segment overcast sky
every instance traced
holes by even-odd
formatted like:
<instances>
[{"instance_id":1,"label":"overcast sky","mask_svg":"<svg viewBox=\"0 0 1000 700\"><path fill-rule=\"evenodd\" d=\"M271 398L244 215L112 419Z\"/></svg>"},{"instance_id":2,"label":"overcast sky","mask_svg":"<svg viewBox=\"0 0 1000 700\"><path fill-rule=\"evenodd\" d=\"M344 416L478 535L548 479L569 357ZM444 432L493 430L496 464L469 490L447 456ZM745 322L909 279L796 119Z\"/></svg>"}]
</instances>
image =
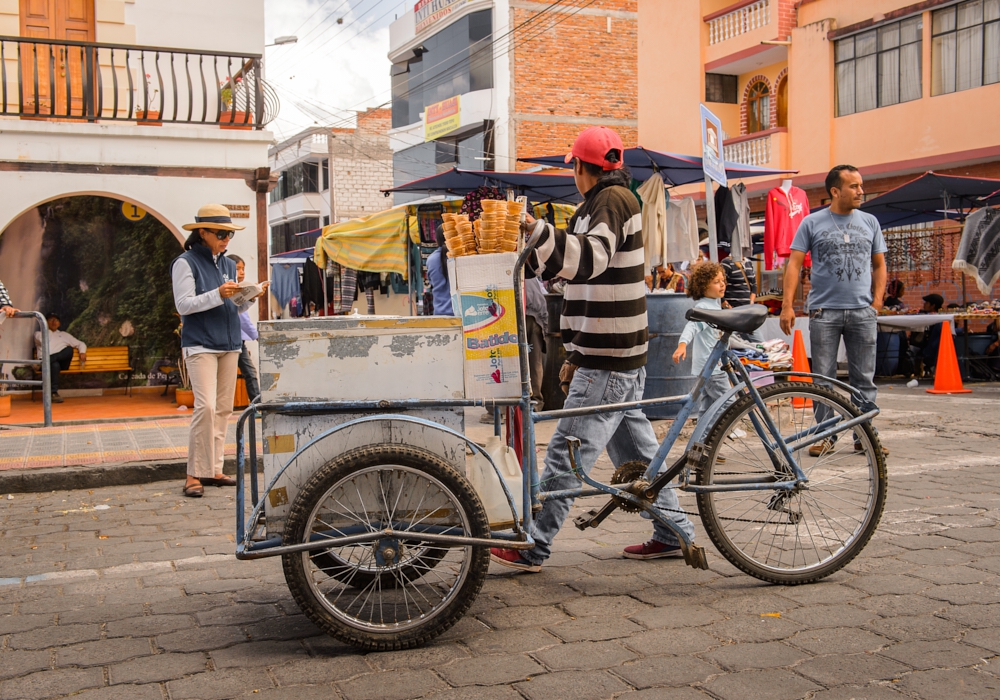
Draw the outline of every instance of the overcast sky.
<instances>
[{"instance_id":1,"label":"overcast sky","mask_svg":"<svg viewBox=\"0 0 1000 700\"><path fill-rule=\"evenodd\" d=\"M353 117L353 112L388 102L390 98L389 59L389 24L413 5L413 0L265 0L265 31L267 43L272 43L277 36L298 35L298 44L268 47L265 56L265 78L278 92L280 103L279 118L268 126L280 141L309 126L324 125L353 126L342 121Z\"/></svg>"}]
</instances>

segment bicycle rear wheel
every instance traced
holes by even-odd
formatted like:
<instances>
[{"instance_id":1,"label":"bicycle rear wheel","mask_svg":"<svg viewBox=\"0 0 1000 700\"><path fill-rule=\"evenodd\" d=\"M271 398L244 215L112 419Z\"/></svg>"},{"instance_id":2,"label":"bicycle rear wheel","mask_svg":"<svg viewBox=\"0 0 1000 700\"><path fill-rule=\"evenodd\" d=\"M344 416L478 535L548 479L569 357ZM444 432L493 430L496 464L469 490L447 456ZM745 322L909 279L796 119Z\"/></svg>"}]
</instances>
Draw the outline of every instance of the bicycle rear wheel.
<instances>
[{"instance_id":1,"label":"bicycle rear wheel","mask_svg":"<svg viewBox=\"0 0 1000 700\"><path fill-rule=\"evenodd\" d=\"M808 484L788 491L773 489L702 493L697 496L700 515L706 531L723 556L744 572L771 583L800 584L820 580L845 566L863 549L876 529L884 507L887 483L883 450L869 421L836 434L833 444L818 443L795 450L792 455L809 479ZM779 449L767 450L760 436L774 440L764 427L760 410L749 394L734 402L713 427L706 442L708 449L707 465L696 473L697 485L784 482L794 481L794 475ZM834 389L803 382L779 382L758 390L785 442L817 425L816 410L845 422L859 415L858 409Z\"/></svg>"}]
</instances>

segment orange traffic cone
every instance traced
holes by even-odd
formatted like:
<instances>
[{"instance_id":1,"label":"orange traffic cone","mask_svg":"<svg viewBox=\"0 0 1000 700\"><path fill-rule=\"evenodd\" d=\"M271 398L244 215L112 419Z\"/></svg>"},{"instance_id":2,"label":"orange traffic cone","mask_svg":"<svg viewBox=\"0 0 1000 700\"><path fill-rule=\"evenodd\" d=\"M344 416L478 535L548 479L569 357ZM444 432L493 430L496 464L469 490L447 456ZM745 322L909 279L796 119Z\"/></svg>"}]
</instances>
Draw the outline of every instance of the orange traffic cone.
<instances>
[{"instance_id":1,"label":"orange traffic cone","mask_svg":"<svg viewBox=\"0 0 1000 700\"><path fill-rule=\"evenodd\" d=\"M950 322L945 321L942 326L940 343L935 373L934 388L925 390L933 394L946 394L973 393L968 389L964 389L958 365L956 352L952 336Z\"/></svg>"},{"instance_id":2,"label":"orange traffic cone","mask_svg":"<svg viewBox=\"0 0 1000 700\"><path fill-rule=\"evenodd\" d=\"M796 329L794 332L793 347L793 371L811 372L811 370L804 343L804 339L801 330ZM812 401L808 399L798 398L792 398L792 404L794 408L812 408ZM801 377L793 376L789 378L793 381L813 382L812 378L807 376Z\"/></svg>"}]
</instances>

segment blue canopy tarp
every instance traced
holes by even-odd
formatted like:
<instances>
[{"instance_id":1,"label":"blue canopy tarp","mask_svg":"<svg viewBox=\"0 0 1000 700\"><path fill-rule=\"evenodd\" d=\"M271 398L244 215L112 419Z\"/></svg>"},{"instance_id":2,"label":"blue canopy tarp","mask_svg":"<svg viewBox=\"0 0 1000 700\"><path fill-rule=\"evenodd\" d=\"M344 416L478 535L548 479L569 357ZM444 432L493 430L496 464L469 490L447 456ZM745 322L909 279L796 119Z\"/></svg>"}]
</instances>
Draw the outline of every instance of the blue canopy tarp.
<instances>
[{"instance_id":1,"label":"blue canopy tarp","mask_svg":"<svg viewBox=\"0 0 1000 700\"><path fill-rule=\"evenodd\" d=\"M458 195L463 196L481 186L493 186L503 189L511 189L535 202L581 202L582 198L577 189L572 175L519 172L476 171L454 168L440 174L420 179L382 191L386 193L396 192L417 193L437 193Z\"/></svg>"},{"instance_id":2,"label":"blue canopy tarp","mask_svg":"<svg viewBox=\"0 0 1000 700\"><path fill-rule=\"evenodd\" d=\"M963 220L971 210L993 203L1000 203L1000 180L994 179L944 175L929 171L921 176L870 200L861 206L861 210L874 215L885 228L912 225L946 219Z\"/></svg>"},{"instance_id":3,"label":"blue canopy tarp","mask_svg":"<svg viewBox=\"0 0 1000 700\"><path fill-rule=\"evenodd\" d=\"M705 181L701 157L662 152L640 147L624 149L624 162L630 169L634 178L640 181L646 181L655 171L659 172L668 186L677 186ZM753 177L774 176L799 172L792 170L781 170L741 164L727 161L726 170L728 179L739 179ZM565 154L531 158L519 158L520 161L553 167L572 168L571 164L565 163Z\"/></svg>"}]
</instances>

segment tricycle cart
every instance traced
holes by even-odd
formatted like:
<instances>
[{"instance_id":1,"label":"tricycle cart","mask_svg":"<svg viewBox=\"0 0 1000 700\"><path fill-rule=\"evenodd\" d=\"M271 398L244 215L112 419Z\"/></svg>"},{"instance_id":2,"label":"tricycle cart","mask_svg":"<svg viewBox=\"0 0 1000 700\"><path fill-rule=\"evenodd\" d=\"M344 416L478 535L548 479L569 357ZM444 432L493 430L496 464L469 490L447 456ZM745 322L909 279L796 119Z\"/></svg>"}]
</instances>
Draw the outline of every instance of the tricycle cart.
<instances>
[{"instance_id":1,"label":"tricycle cart","mask_svg":"<svg viewBox=\"0 0 1000 700\"><path fill-rule=\"evenodd\" d=\"M461 328L450 322L355 318L355 326L337 336L318 326L265 324L262 377L265 399L271 386L312 368L298 378L308 399L269 400L252 405L241 415L237 428L237 558L248 559L281 555L288 587L307 616L334 637L367 650L401 649L426 643L448 629L468 610L486 579L491 545L530 550L533 512L546 500L603 495L607 502L573 521L578 528L596 527L616 509L645 514L675 532L688 565L707 569L706 554L655 505L660 490L670 488L694 494L705 530L720 553L739 569L764 581L788 585L814 582L842 568L864 548L877 526L884 506L887 480L883 452L871 422L878 410L860 411L861 399L846 384L813 375L776 372L754 380L728 348L730 334L759 328L768 313L762 305L719 311L691 309L686 316L718 327L722 336L690 394L603 406L532 412L522 292L523 266L541 231L539 223L513 267L522 396L516 399L465 399L448 352L461 352ZM679 412L651 463L619 463L610 484L594 480L580 458L579 439L568 440L577 488L550 492L538 481L534 423L588 413L629 411L665 404L678 404ZM520 407L524 465L517 488L509 488L509 464L463 434L466 406ZM668 464L667 456L698 401L707 376L720 359L733 387L701 417L683 455ZM261 417L266 487L258 483L256 417ZM490 495L472 486L491 479ZM424 399L398 396L409 387ZM496 514L497 493L507 513Z\"/></svg>"}]
</instances>

